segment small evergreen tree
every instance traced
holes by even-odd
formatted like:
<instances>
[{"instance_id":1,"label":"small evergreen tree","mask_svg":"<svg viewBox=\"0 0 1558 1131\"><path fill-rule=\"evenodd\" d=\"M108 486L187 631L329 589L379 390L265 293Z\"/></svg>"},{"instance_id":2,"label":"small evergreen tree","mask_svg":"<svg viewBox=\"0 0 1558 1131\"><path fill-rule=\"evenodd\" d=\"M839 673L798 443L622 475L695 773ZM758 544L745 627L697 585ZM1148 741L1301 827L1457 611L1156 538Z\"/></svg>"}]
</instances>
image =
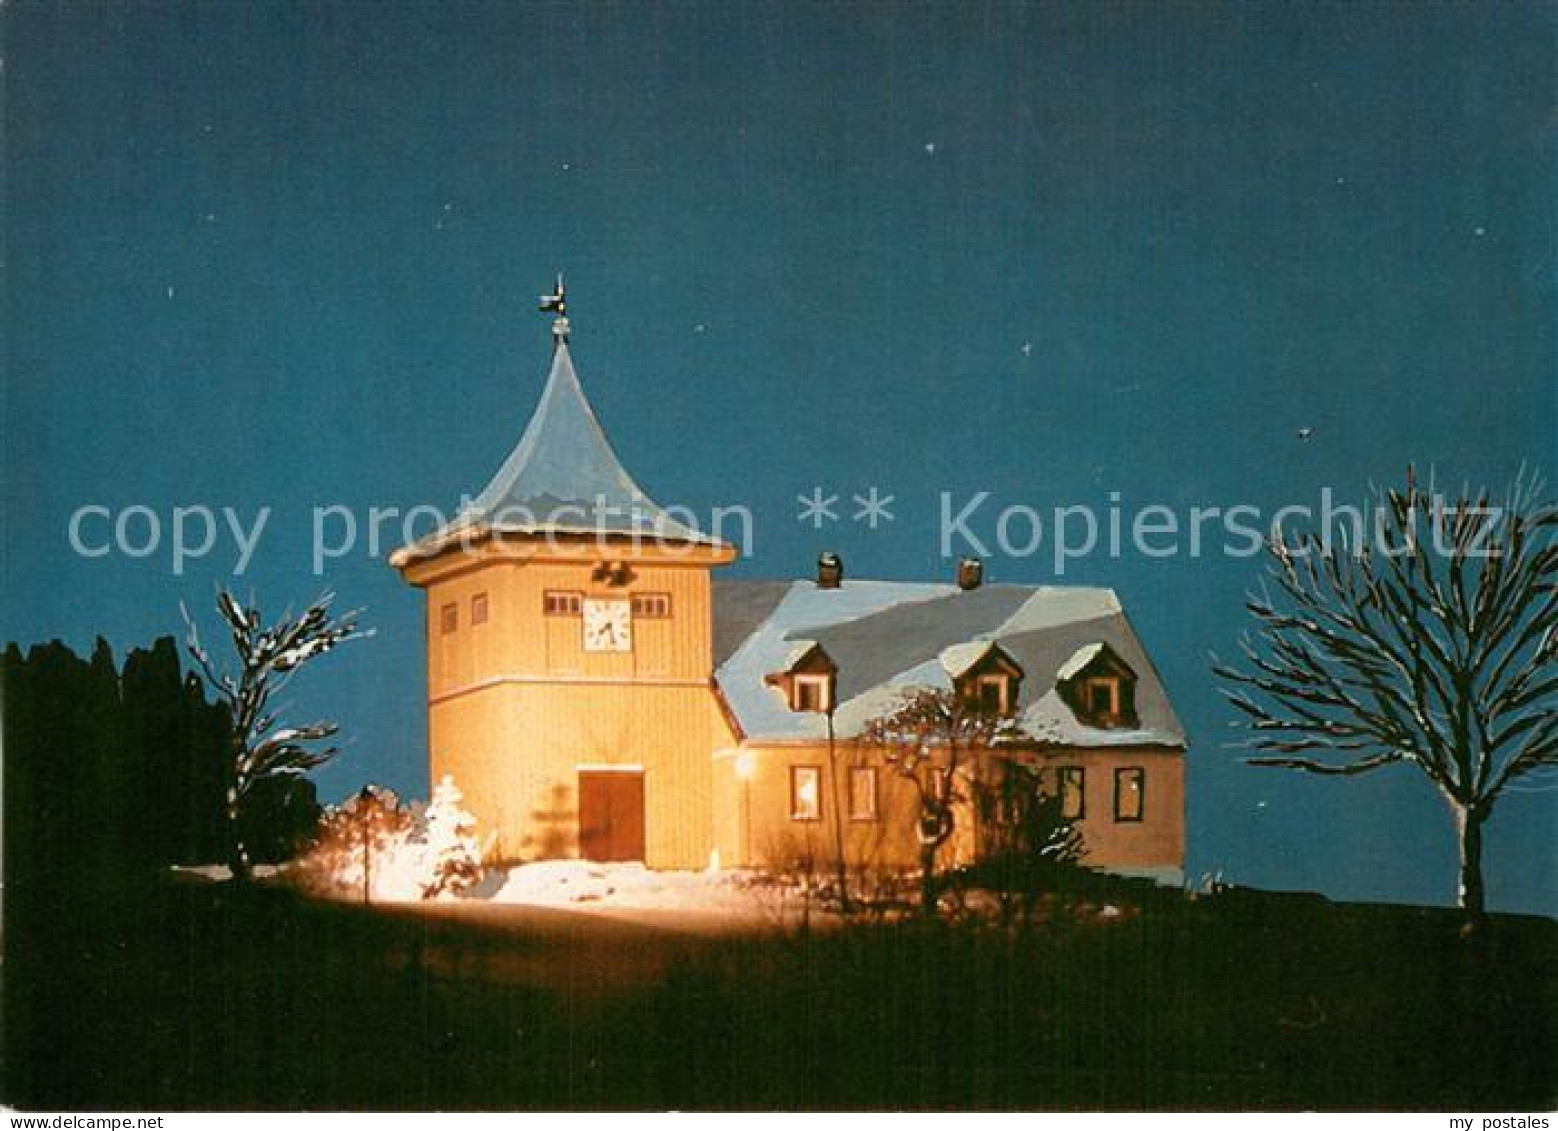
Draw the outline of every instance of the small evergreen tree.
<instances>
[{"instance_id":1,"label":"small evergreen tree","mask_svg":"<svg viewBox=\"0 0 1558 1131\"><path fill-rule=\"evenodd\" d=\"M432 899L446 893L457 894L475 886L481 879L480 847L475 834L476 819L461 806L463 795L450 775L445 775L435 789L425 815L426 839L424 853L422 891L424 898Z\"/></svg>"}]
</instances>

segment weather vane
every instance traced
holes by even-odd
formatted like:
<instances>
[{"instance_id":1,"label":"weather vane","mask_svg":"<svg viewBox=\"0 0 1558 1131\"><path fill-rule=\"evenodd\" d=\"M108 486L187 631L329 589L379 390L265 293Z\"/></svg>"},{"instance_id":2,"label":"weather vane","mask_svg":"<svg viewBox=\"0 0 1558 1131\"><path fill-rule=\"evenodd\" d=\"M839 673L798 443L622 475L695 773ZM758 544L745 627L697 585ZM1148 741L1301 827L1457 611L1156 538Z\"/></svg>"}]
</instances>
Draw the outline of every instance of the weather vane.
<instances>
[{"instance_id":1,"label":"weather vane","mask_svg":"<svg viewBox=\"0 0 1558 1131\"><path fill-rule=\"evenodd\" d=\"M567 341L569 334L569 325L566 313L566 294L563 276L560 271L556 277L555 288L553 294L539 296L539 310L543 313L555 313L556 317L552 329L555 343L560 344Z\"/></svg>"}]
</instances>

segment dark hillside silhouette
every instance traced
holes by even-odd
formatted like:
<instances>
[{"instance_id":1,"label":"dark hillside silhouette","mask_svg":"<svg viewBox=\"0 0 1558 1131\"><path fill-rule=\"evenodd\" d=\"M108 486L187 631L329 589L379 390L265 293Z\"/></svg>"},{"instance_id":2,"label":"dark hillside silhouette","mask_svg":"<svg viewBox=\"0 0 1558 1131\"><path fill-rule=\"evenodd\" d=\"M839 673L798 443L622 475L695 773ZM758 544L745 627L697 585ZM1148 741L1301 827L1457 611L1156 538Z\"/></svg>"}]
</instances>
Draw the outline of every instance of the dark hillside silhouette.
<instances>
[{"instance_id":1,"label":"dark hillside silhouette","mask_svg":"<svg viewBox=\"0 0 1558 1131\"><path fill-rule=\"evenodd\" d=\"M27 1075L69 1061L92 1017L121 1015L115 1004L125 987L107 975L109 957L101 945L83 948L79 942L145 900L169 865L220 860L224 841L223 794L224 766L230 744L226 713L206 700L200 684L182 671L173 638L161 638L148 649L132 649L120 670L107 643L99 638L88 660L56 641L22 650L13 642L0 657L4 739L4 983L7 1095L29 1094ZM281 860L312 828L319 812L313 785L305 780L284 783L257 798L250 816L257 860Z\"/></svg>"}]
</instances>

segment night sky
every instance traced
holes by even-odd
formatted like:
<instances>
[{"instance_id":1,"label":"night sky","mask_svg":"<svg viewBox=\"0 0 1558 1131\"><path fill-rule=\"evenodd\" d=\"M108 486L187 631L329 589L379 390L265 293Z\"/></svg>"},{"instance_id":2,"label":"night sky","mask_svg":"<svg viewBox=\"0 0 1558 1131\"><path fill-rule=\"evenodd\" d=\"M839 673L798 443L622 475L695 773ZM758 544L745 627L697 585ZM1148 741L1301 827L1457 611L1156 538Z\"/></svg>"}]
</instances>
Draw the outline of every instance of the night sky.
<instances>
[{"instance_id":1,"label":"night sky","mask_svg":"<svg viewBox=\"0 0 1558 1131\"><path fill-rule=\"evenodd\" d=\"M366 547L312 575L309 530L314 506L450 506L481 487L517 439L545 379L550 341L533 297L566 270L579 374L624 463L656 499L697 509L743 503L757 516L753 554L732 575L804 576L821 548L840 550L853 576L947 579L937 535L938 492L992 492L984 532L1001 505L1202 505L1317 503L1323 486L1352 501L1415 462L1452 481L1505 482L1524 464L1555 473L1555 10L1552 6L1082 5L114 5L9 3L4 10L3 638L134 645L178 629L181 598L217 636L210 597L238 560L232 536L176 577L170 556L78 558L66 542L70 514L84 504L232 507L245 523L274 508L240 589L274 609L332 587L378 629L294 683L294 717L337 717L351 745L318 779L327 799L379 779L412 796L426 793L422 598ZM1213 548L1198 557L1090 556L1060 580L1116 586L1190 730L1190 873L1343 896L1447 903L1454 892L1449 812L1410 769L1340 782L1242 766L1207 656L1232 651L1258 563ZM1491 904L1558 914L1558 793L1508 795L1490 826ZM991 560L993 581L1056 581L1048 541L1036 557ZM895 520L870 531L849 499L873 486L894 496ZM797 523L797 493L841 494L837 524Z\"/></svg>"}]
</instances>

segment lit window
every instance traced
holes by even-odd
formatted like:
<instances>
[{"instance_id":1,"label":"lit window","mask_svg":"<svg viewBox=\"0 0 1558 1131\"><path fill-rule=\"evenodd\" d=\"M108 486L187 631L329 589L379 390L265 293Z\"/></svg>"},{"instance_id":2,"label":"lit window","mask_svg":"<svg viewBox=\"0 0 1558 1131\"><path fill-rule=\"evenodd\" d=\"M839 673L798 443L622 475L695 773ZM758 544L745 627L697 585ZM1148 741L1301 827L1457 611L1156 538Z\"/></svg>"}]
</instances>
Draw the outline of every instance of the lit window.
<instances>
[{"instance_id":1,"label":"lit window","mask_svg":"<svg viewBox=\"0 0 1558 1131\"><path fill-rule=\"evenodd\" d=\"M632 596L632 615L637 618L652 619L668 619L671 614L671 599L668 593L637 593Z\"/></svg>"},{"instance_id":2,"label":"lit window","mask_svg":"<svg viewBox=\"0 0 1558 1131\"><path fill-rule=\"evenodd\" d=\"M1116 769L1114 777L1114 813L1116 822L1139 822L1143 819L1144 803L1144 769L1137 767Z\"/></svg>"},{"instance_id":3,"label":"lit window","mask_svg":"<svg viewBox=\"0 0 1558 1131\"><path fill-rule=\"evenodd\" d=\"M875 767L855 767L850 770L850 819L856 821L874 821L878 818L877 773Z\"/></svg>"},{"instance_id":4,"label":"lit window","mask_svg":"<svg viewBox=\"0 0 1558 1131\"><path fill-rule=\"evenodd\" d=\"M1063 766L1058 769L1062 816L1068 820L1077 820L1085 817L1085 768L1078 766Z\"/></svg>"},{"instance_id":5,"label":"lit window","mask_svg":"<svg viewBox=\"0 0 1558 1131\"><path fill-rule=\"evenodd\" d=\"M449 603L441 606L440 625L442 634L451 634L456 631L458 622L457 607L456 603Z\"/></svg>"},{"instance_id":6,"label":"lit window","mask_svg":"<svg viewBox=\"0 0 1558 1131\"><path fill-rule=\"evenodd\" d=\"M582 609L582 594L577 592L548 590L544 592L543 601L544 613L548 616L580 616Z\"/></svg>"},{"instance_id":7,"label":"lit window","mask_svg":"<svg viewBox=\"0 0 1558 1131\"><path fill-rule=\"evenodd\" d=\"M792 766L790 772L791 801L790 818L796 821L807 821L820 820L821 772L818 766Z\"/></svg>"},{"instance_id":8,"label":"lit window","mask_svg":"<svg viewBox=\"0 0 1558 1131\"><path fill-rule=\"evenodd\" d=\"M472 625L478 625L486 622L488 618L488 595L484 592L473 596L471 602L471 613L470 620Z\"/></svg>"},{"instance_id":9,"label":"lit window","mask_svg":"<svg viewBox=\"0 0 1558 1131\"><path fill-rule=\"evenodd\" d=\"M820 713L825 713L831 709L831 678L825 675L804 674L793 677L793 709L797 711Z\"/></svg>"}]
</instances>

